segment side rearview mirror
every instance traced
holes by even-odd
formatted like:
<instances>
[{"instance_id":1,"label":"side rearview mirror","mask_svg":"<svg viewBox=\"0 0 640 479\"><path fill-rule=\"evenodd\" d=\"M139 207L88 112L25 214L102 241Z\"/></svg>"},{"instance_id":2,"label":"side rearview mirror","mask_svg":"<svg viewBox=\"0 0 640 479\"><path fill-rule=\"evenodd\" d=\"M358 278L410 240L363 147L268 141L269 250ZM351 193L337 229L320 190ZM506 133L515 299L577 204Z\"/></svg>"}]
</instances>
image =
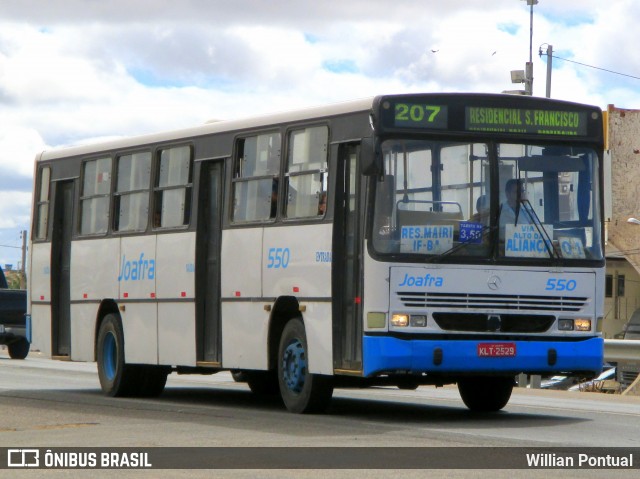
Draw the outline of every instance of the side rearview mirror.
<instances>
[{"instance_id":1,"label":"side rearview mirror","mask_svg":"<svg viewBox=\"0 0 640 479\"><path fill-rule=\"evenodd\" d=\"M382 156L380 149L380 145L378 140L370 137L367 137L362 139L360 147L360 165L362 174L366 176L378 176L382 174L383 170Z\"/></svg>"}]
</instances>

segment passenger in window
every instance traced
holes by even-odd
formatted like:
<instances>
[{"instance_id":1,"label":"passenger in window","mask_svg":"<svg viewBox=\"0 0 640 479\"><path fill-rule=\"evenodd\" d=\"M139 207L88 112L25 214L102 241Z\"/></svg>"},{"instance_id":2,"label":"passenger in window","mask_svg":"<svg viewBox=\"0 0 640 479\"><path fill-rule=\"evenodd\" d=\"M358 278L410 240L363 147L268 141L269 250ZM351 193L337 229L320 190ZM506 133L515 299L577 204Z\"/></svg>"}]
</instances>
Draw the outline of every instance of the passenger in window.
<instances>
[{"instance_id":1,"label":"passenger in window","mask_svg":"<svg viewBox=\"0 0 640 479\"><path fill-rule=\"evenodd\" d=\"M326 212L327 195L326 191L324 191L320 193L319 199L318 210L318 214L319 216L323 216Z\"/></svg>"},{"instance_id":2,"label":"passenger in window","mask_svg":"<svg viewBox=\"0 0 640 479\"><path fill-rule=\"evenodd\" d=\"M526 200L526 192L520 179L509 179L505 186L505 193L507 202L502 204L500 208L500 226L503 227L508 224L528 224L532 223L531 216L527 209L527 203L523 202Z\"/></svg>"},{"instance_id":3,"label":"passenger in window","mask_svg":"<svg viewBox=\"0 0 640 479\"><path fill-rule=\"evenodd\" d=\"M488 226L490 217L489 206L489 201L487 195L482 195L477 198L476 205L476 212L471 218L471 222L481 223Z\"/></svg>"}]
</instances>

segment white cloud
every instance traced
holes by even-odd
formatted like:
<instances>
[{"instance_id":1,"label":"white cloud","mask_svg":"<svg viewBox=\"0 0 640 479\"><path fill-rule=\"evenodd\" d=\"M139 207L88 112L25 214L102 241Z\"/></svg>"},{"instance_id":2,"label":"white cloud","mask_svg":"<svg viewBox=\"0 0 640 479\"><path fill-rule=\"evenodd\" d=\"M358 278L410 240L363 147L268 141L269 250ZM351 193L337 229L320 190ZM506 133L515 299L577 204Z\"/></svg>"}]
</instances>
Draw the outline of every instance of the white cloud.
<instances>
[{"instance_id":1,"label":"white cloud","mask_svg":"<svg viewBox=\"0 0 640 479\"><path fill-rule=\"evenodd\" d=\"M46 146L37 130L31 128L20 126L5 125L0 132L0 170L12 171L16 174L22 176L31 176L33 172L34 166L33 162L37 153L46 149ZM25 158L29 158L29 161L24 161Z\"/></svg>"},{"instance_id":2,"label":"white cloud","mask_svg":"<svg viewBox=\"0 0 640 479\"><path fill-rule=\"evenodd\" d=\"M0 191L0 228L26 228L29 223L31 200L31 194L17 191Z\"/></svg>"}]
</instances>

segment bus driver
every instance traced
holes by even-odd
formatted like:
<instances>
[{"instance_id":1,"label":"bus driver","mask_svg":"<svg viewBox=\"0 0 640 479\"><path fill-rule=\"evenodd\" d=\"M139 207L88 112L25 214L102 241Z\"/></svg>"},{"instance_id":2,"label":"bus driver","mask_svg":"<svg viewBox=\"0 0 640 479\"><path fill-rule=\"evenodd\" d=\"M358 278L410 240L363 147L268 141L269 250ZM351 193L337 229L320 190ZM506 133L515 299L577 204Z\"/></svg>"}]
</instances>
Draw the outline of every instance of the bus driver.
<instances>
[{"instance_id":1,"label":"bus driver","mask_svg":"<svg viewBox=\"0 0 640 479\"><path fill-rule=\"evenodd\" d=\"M509 179L505 186L506 203L501 204L500 211L500 227L503 227L507 224L528 224L532 223L530 214L526 210L524 201L526 198L526 191L524 190L522 180L516 179Z\"/></svg>"}]
</instances>

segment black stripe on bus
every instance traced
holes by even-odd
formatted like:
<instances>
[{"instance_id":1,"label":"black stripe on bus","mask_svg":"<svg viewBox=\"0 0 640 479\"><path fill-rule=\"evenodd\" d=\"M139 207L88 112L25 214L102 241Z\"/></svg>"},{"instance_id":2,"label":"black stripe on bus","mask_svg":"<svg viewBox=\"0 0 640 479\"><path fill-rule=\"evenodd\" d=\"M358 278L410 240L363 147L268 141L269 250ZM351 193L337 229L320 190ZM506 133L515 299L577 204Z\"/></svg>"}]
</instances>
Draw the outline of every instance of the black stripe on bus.
<instances>
[{"instance_id":1,"label":"black stripe on bus","mask_svg":"<svg viewBox=\"0 0 640 479\"><path fill-rule=\"evenodd\" d=\"M220 299L223 302L227 302L231 303L236 302L264 302L273 303L278 299L275 297L224 297ZM294 297L300 302L321 302L328 303L332 302L332 297Z\"/></svg>"}]
</instances>

